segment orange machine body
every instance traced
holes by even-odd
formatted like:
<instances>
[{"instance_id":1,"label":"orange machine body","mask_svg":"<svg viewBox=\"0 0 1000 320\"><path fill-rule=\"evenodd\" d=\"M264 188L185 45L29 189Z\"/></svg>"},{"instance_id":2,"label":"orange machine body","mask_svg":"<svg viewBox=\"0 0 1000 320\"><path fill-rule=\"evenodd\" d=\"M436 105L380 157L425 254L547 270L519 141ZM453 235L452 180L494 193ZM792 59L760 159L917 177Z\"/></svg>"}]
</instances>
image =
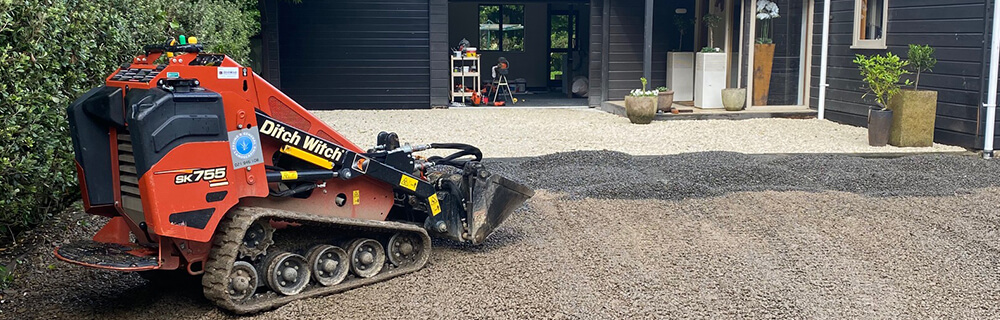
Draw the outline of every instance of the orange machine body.
<instances>
[{"instance_id":1,"label":"orange machine body","mask_svg":"<svg viewBox=\"0 0 1000 320\"><path fill-rule=\"evenodd\" d=\"M187 267L190 273L199 273L198 266L207 256L213 234L220 220L233 206L248 205L279 208L313 214L384 221L393 204L393 188L366 177L349 180L331 179L308 198L270 198L265 166L273 165L274 156L284 144L261 134L259 140L264 162L235 169L232 142L218 141L185 143L174 147L134 181L121 177L130 160L121 156L128 146L123 145L116 128L110 127L109 132L114 204L92 204L88 196L87 172L77 163L86 212L112 217L112 221L94 237L94 241L121 243L133 236L138 244L133 254L157 254L158 262L155 266L131 267L96 266L108 269L129 270L172 269ZM131 64L123 66L106 79L105 87L121 89L122 100L130 90L154 89L162 79L196 79L201 87L219 94L223 101L225 131L235 132L259 126L255 114L257 110L283 123L358 153L365 152L359 148L253 72L226 56L189 53L167 58L167 64L154 64L160 57L159 53L137 56ZM141 197L141 205L122 194L136 191L129 188L136 188ZM194 63L201 55L218 58L213 64ZM134 73L143 76L139 81L121 75ZM338 196L347 198L346 205L335 205ZM141 215L130 209L130 201L133 207L141 206ZM59 259L74 263L80 262L64 258L57 252ZM177 219L178 214L198 219Z\"/></svg>"}]
</instances>

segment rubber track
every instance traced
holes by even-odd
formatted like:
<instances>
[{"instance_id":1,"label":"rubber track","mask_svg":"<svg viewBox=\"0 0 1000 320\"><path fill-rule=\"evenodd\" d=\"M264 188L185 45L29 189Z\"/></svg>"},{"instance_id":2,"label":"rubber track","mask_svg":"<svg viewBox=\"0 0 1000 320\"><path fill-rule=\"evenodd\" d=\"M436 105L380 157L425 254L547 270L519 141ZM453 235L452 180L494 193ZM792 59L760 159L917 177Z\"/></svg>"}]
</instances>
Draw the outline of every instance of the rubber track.
<instances>
[{"instance_id":1,"label":"rubber track","mask_svg":"<svg viewBox=\"0 0 1000 320\"><path fill-rule=\"evenodd\" d=\"M426 231L421 227L409 224L395 222L327 217L275 209L251 207L233 209L218 225L210 254L205 266L205 271L202 281L205 297L220 307L238 314L252 313L276 308L295 300L325 295L339 292L377 282L421 269L427 263L431 249L431 241ZM229 299L227 278L236 259L237 252L245 232L253 222L262 218L273 218L313 224L327 224L333 228L378 231L385 232L410 232L420 234L424 245L421 257L413 264L401 267L384 269L376 276L369 278L350 277L337 285L325 287L312 283L302 292L293 296L283 296L274 294L256 295L243 303L235 303Z\"/></svg>"}]
</instances>

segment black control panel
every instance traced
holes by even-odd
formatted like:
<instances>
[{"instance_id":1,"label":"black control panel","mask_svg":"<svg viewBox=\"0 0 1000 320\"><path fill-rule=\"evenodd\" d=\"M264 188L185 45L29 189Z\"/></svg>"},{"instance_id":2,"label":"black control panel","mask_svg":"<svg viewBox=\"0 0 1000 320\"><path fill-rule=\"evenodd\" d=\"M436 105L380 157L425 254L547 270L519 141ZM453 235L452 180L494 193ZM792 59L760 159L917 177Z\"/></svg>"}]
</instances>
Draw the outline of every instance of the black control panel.
<instances>
[{"instance_id":1,"label":"black control panel","mask_svg":"<svg viewBox=\"0 0 1000 320\"><path fill-rule=\"evenodd\" d=\"M154 79L167 65L158 65L153 69L148 69L132 68L129 66L122 66L116 74L110 79L113 81L142 82L147 83Z\"/></svg>"}]
</instances>

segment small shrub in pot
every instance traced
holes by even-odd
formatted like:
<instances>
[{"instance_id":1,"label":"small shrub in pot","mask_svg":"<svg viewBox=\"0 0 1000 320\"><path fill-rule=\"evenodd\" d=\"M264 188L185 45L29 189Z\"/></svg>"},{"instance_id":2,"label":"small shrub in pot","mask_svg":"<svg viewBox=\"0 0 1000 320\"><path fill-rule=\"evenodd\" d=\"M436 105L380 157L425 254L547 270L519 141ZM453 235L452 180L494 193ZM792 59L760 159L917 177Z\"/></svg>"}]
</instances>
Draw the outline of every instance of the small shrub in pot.
<instances>
[{"instance_id":1,"label":"small shrub in pot","mask_svg":"<svg viewBox=\"0 0 1000 320\"><path fill-rule=\"evenodd\" d=\"M892 110L888 109L889 101L900 92L901 76L910 73L904 69L909 63L892 53L868 56L857 55L853 62L858 65L863 81L867 84L869 92L865 93L865 97L870 93L875 95L876 106L869 110L868 124L869 136L869 145L874 146L885 146L889 139L889 131L892 121L893 114ZM909 85L908 79L905 84Z\"/></svg>"},{"instance_id":2,"label":"small shrub in pot","mask_svg":"<svg viewBox=\"0 0 1000 320\"><path fill-rule=\"evenodd\" d=\"M670 112L672 108L673 101L674 95L674 91L666 87L662 86L655 89L658 93L657 104L657 110L664 112Z\"/></svg>"},{"instance_id":3,"label":"small shrub in pot","mask_svg":"<svg viewBox=\"0 0 1000 320\"><path fill-rule=\"evenodd\" d=\"M657 107L657 99L658 93L656 90L646 91L647 80L644 78L639 78L643 85L641 89L636 89L632 91L625 97L626 107L626 115L632 123L639 124L649 124L656 115Z\"/></svg>"}]
</instances>

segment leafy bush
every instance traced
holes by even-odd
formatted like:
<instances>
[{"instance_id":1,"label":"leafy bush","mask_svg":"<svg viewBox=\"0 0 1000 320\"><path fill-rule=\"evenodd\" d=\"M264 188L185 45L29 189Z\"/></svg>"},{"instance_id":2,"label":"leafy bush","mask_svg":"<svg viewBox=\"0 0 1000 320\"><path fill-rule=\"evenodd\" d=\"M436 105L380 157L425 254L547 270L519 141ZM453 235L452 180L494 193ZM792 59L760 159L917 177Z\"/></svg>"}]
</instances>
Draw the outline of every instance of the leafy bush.
<instances>
[{"instance_id":1,"label":"leafy bush","mask_svg":"<svg viewBox=\"0 0 1000 320\"><path fill-rule=\"evenodd\" d=\"M919 85L920 75L922 71L931 71L938 61L934 56L935 49L927 45L920 45L910 44L907 55L907 59L912 69L916 71L916 79L914 83L914 89L917 90Z\"/></svg>"},{"instance_id":2,"label":"leafy bush","mask_svg":"<svg viewBox=\"0 0 1000 320\"><path fill-rule=\"evenodd\" d=\"M888 101L900 91L901 76L910 73L904 69L909 63L898 56L891 53L887 53L884 55L873 55L871 56L857 55L853 62L858 65L863 79L867 84L871 93L874 93L876 97L876 102L884 111L887 107ZM909 85L909 79L904 83Z\"/></svg>"},{"instance_id":3,"label":"leafy bush","mask_svg":"<svg viewBox=\"0 0 1000 320\"><path fill-rule=\"evenodd\" d=\"M249 39L260 27L254 0L187 0L177 1L155 0L136 1L118 0L0 0L0 209L0 231L6 234L39 222L45 214L61 210L68 202L77 198L76 178L65 110L68 104L83 92L100 85L104 78L122 63L130 61L145 44L160 43L179 34L197 35L209 51L225 53L244 63L249 62Z\"/></svg>"}]
</instances>

